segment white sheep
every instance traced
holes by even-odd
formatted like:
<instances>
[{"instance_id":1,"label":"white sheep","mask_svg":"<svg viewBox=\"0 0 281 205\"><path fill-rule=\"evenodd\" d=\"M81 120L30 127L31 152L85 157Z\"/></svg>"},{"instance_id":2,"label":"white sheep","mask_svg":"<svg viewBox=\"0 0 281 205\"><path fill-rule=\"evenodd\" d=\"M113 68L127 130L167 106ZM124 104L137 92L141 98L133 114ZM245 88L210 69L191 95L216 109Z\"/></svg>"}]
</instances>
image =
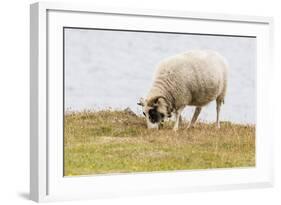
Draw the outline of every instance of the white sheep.
<instances>
[{"instance_id":1,"label":"white sheep","mask_svg":"<svg viewBox=\"0 0 281 205\"><path fill-rule=\"evenodd\" d=\"M224 101L227 85L227 80L228 66L225 59L221 55L214 51L208 50L193 50L188 52L176 55L162 61L157 67L154 79L153 84L145 100L141 98L138 104L139 105L143 106L143 113L146 117L147 124L148 128L159 128L159 124L166 118L170 118L174 112L176 121L173 130L178 130L180 118L180 116L184 108L188 105L196 107L193 117L188 127L194 126L203 106L216 99L216 106L217 116L216 121L218 129L220 126L219 119L220 109L221 105Z\"/></svg>"}]
</instances>

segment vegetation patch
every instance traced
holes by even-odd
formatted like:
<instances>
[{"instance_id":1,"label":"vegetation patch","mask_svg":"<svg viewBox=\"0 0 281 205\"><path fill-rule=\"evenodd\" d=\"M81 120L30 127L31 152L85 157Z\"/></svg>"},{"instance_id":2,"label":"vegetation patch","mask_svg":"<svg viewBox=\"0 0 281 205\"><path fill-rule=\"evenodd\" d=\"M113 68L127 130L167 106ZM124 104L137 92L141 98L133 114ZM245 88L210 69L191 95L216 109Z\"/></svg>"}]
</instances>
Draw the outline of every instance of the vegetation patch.
<instances>
[{"instance_id":1,"label":"vegetation patch","mask_svg":"<svg viewBox=\"0 0 281 205\"><path fill-rule=\"evenodd\" d=\"M187 122L183 121L180 128L176 133L172 129L173 124L171 121L165 122L163 128L159 130L148 130L144 118L127 111L118 111L105 110L101 111L70 112L65 114L64 123L64 176L118 173L162 171L199 169L222 168L245 167L255 166L255 126L235 124L228 122L221 122L221 128L217 129L215 124L201 123L196 124L195 128L186 129Z\"/></svg>"}]
</instances>

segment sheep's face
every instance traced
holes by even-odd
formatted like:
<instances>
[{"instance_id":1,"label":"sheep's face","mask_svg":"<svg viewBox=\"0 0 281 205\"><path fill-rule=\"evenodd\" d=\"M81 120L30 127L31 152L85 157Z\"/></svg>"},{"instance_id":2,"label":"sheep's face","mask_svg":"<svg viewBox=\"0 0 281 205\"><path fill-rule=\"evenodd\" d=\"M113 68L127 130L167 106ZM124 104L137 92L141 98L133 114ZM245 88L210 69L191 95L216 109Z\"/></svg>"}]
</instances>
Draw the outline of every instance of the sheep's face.
<instances>
[{"instance_id":1,"label":"sheep's face","mask_svg":"<svg viewBox=\"0 0 281 205\"><path fill-rule=\"evenodd\" d=\"M167 116L167 108L165 100L161 97L162 98L158 98L148 101L144 100L141 98L139 103L137 104L140 105L141 105L143 109L143 115L145 116L147 124L148 129L150 129L154 128L158 129L160 124L162 123Z\"/></svg>"}]
</instances>

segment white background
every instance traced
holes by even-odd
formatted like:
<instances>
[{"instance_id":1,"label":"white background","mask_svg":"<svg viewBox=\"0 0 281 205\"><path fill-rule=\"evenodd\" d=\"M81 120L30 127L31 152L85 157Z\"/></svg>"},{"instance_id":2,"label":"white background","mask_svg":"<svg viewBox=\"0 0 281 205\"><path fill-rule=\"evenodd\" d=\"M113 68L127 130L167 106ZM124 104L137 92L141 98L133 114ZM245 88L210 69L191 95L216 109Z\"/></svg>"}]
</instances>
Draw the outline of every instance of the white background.
<instances>
[{"instance_id":1,"label":"white background","mask_svg":"<svg viewBox=\"0 0 281 205\"><path fill-rule=\"evenodd\" d=\"M29 4L35 1L21 0L9 0L11 1L1 2L0 13L1 32L0 33L0 91L1 95L0 106L1 112L0 135L1 139L0 152L0 204L30 204L34 202L28 201L29 183ZM272 16L275 18L275 37L274 50L276 54L275 65L274 81L276 86L274 102L276 108L275 119L273 126L276 135L275 140L276 184L275 188L213 192L201 193L194 193L160 196L151 196L128 198L124 198L77 202L68 202L63 204L125 204L217 204L215 205L224 204L281 204L281 169L279 156L281 156L280 142L281 134L280 117L281 113L280 104L281 72L280 67L281 39L281 16L280 7L277 0L262 0L258 1L234 0L227 1L223 0L216 0L208 1L198 0L194 1L180 0L165 0L167 1L145 0L140 1L134 0L104 0L101 2L96 0L97 5L115 7L142 8L159 9L180 10L237 14L259 15Z\"/></svg>"}]
</instances>

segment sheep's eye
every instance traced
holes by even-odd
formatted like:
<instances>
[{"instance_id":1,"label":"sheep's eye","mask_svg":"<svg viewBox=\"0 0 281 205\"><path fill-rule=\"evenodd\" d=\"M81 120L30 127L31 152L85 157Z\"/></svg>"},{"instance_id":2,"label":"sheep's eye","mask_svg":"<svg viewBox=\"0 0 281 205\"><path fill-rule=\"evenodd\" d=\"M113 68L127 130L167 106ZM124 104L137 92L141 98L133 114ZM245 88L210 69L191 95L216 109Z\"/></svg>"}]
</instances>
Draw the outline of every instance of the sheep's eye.
<instances>
[{"instance_id":1,"label":"sheep's eye","mask_svg":"<svg viewBox=\"0 0 281 205\"><path fill-rule=\"evenodd\" d=\"M143 111L143 115L146 116L146 115Z\"/></svg>"}]
</instances>

